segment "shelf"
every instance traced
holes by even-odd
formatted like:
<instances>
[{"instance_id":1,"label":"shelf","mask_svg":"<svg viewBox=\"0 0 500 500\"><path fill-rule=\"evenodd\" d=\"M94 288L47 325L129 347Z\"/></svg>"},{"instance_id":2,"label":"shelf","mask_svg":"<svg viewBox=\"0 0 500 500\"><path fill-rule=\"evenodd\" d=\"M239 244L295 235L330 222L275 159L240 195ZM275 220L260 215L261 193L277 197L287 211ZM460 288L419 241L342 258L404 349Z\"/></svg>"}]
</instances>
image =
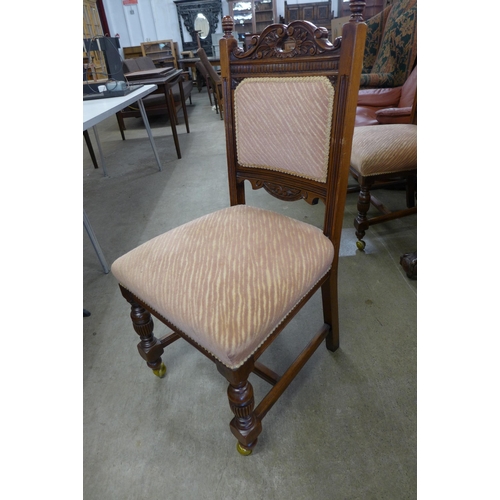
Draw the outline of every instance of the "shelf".
<instances>
[{"instance_id":1,"label":"shelf","mask_svg":"<svg viewBox=\"0 0 500 500\"><path fill-rule=\"evenodd\" d=\"M261 0L249 0L245 2L238 0L228 0L229 8L229 14L233 19L235 23L235 27L236 31L240 32L244 30L253 34L260 34L264 28L277 21L276 4L275 0L270 0L268 3ZM242 4L250 8L238 9ZM242 15L246 18L241 19Z\"/></svg>"},{"instance_id":2,"label":"shelf","mask_svg":"<svg viewBox=\"0 0 500 500\"><path fill-rule=\"evenodd\" d=\"M175 45L173 40L155 40L157 41L143 42L141 43L142 55L150 58L156 63L172 62L175 68L178 68L177 59L177 55Z\"/></svg>"}]
</instances>

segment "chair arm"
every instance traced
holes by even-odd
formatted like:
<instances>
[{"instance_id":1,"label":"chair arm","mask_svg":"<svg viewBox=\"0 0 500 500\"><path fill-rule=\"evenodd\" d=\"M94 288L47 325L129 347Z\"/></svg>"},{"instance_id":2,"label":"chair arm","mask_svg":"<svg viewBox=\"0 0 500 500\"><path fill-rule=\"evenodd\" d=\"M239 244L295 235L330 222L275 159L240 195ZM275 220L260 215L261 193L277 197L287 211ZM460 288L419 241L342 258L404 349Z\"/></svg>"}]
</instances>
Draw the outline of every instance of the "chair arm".
<instances>
[{"instance_id":1,"label":"chair arm","mask_svg":"<svg viewBox=\"0 0 500 500\"><path fill-rule=\"evenodd\" d=\"M404 107L402 108L387 108L379 110L375 113L377 121L381 124L407 124L411 123L411 117L412 107Z\"/></svg>"},{"instance_id":2,"label":"chair arm","mask_svg":"<svg viewBox=\"0 0 500 500\"><path fill-rule=\"evenodd\" d=\"M360 87L363 88L391 88L395 87L395 78L394 73L371 73L367 74L361 74Z\"/></svg>"},{"instance_id":3,"label":"chair arm","mask_svg":"<svg viewBox=\"0 0 500 500\"><path fill-rule=\"evenodd\" d=\"M395 87L391 88L385 88L363 89L359 91L357 106L383 107L397 107L401 96L401 87Z\"/></svg>"}]
</instances>

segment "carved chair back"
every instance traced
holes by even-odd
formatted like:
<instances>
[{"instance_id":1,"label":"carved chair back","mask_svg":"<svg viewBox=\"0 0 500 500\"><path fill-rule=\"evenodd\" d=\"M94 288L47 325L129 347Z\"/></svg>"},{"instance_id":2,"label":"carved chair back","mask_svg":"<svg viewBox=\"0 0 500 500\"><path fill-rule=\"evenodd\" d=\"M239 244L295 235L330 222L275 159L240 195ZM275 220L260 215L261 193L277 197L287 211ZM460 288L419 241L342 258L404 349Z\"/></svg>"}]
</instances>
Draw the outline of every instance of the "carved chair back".
<instances>
[{"instance_id":1,"label":"carved chair back","mask_svg":"<svg viewBox=\"0 0 500 500\"><path fill-rule=\"evenodd\" d=\"M337 260L349 170L350 155L366 28L356 8L344 29L345 40L338 39L331 43L326 28L318 28L306 21L295 21L286 26L278 24L268 26L259 37L254 37L249 50L240 49L232 34L233 28L232 19L228 17L223 20L224 37L220 42L222 88L231 205L245 204L244 180L249 181L253 189L263 188L277 198L289 201L303 199L312 204L320 199L325 202L324 234L333 242Z\"/></svg>"}]
</instances>

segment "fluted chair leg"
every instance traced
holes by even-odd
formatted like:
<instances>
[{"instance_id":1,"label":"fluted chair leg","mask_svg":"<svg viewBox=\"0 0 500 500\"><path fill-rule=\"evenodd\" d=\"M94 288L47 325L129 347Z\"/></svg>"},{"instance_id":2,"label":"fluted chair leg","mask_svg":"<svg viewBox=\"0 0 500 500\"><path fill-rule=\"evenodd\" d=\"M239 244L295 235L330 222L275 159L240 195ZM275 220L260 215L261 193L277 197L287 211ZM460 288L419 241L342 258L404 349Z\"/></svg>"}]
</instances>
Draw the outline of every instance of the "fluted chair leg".
<instances>
[{"instance_id":1,"label":"fluted chair leg","mask_svg":"<svg viewBox=\"0 0 500 500\"><path fill-rule=\"evenodd\" d=\"M244 455L250 455L257 442L256 431L260 426L260 422L255 418L254 409L255 404L252 385L247 380L234 385L229 383L228 392L229 405L235 416L230 424L234 435L238 438L237 450Z\"/></svg>"},{"instance_id":2,"label":"fluted chair leg","mask_svg":"<svg viewBox=\"0 0 500 500\"><path fill-rule=\"evenodd\" d=\"M134 329L141 339L137 347L140 355L147 363L148 367L152 369L153 373L160 378L163 378L166 372L166 368L162 360L161 356L164 350L160 342L153 334L154 325L152 317L150 313L140 305L134 301L131 297L123 294L131 306L131 311L130 315Z\"/></svg>"},{"instance_id":3,"label":"fluted chair leg","mask_svg":"<svg viewBox=\"0 0 500 500\"><path fill-rule=\"evenodd\" d=\"M234 416L230 424L231 431L238 441L237 447L238 452L243 455L250 455L257 444L257 436L261 433L262 429L261 421L257 417L254 411L255 403L253 389L248 377L253 368L253 363L247 363L239 370L232 370L218 363L217 367L220 373L229 381L228 392L229 405Z\"/></svg>"}]
</instances>

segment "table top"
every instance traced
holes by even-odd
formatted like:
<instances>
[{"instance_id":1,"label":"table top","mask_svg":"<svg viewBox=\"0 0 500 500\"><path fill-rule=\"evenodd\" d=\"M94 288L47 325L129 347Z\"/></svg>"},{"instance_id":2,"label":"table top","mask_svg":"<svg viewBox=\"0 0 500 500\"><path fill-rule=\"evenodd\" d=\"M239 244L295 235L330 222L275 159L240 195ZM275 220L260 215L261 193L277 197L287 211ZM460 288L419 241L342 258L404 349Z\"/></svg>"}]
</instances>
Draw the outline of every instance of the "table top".
<instances>
[{"instance_id":1,"label":"table top","mask_svg":"<svg viewBox=\"0 0 500 500\"><path fill-rule=\"evenodd\" d=\"M166 74L161 75L161 74L151 76L147 76L141 77L143 72L134 72L138 76L133 78L130 82L132 84L136 84L140 83L145 85L150 84L154 84L158 86L173 85L179 81L179 79L184 78L183 74L184 74L183 70L178 69L174 69L174 70ZM126 75L131 75L130 73Z\"/></svg>"},{"instance_id":2,"label":"table top","mask_svg":"<svg viewBox=\"0 0 500 500\"><path fill-rule=\"evenodd\" d=\"M125 96L112 97L87 101L83 101L83 132L89 128L90 128L129 105L144 97L157 89L157 86L153 84L145 85Z\"/></svg>"},{"instance_id":3,"label":"table top","mask_svg":"<svg viewBox=\"0 0 500 500\"><path fill-rule=\"evenodd\" d=\"M157 69L144 70L140 71L136 71L124 74L125 79L129 81L146 79L147 78L151 78L167 76L173 76L179 73L182 70L177 70L174 68L155 68Z\"/></svg>"},{"instance_id":4,"label":"table top","mask_svg":"<svg viewBox=\"0 0 500 500\"><path fill-rule=\"evenodd\" d=\"M195 63L200 61L201 59L197 57L192 57L194 58L188 58L178 59L178 64L183 65L194 65ZM220 57L218 57L209 56L207 60L213 64L211 65L220 65Z\"/></svg>"}]
</instances>

